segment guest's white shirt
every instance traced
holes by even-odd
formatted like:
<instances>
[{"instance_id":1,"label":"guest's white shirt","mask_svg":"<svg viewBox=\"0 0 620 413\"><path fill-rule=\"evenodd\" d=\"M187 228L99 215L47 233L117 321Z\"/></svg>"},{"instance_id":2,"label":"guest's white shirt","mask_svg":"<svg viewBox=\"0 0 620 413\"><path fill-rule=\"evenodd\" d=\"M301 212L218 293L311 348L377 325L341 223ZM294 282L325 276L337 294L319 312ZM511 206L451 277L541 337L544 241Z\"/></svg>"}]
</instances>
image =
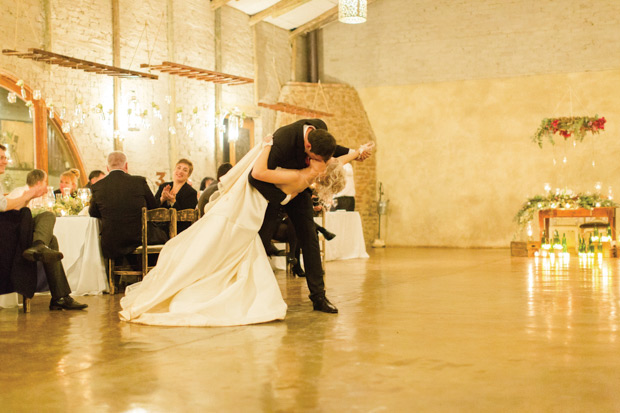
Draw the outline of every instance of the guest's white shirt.
<instances>
[{"instance_id":1,"label":"guest's white shirt","mask_svg":"<svg viewBox=\"0 0 620 413\"><path fill-rule=\"evenodd\" d=\"M346 183L344 189L340 192L333 196L337 197L346 196L355 197L355 187L353 169L352 165L348 163L343 166L345 174Z\"/></svg>"},{"instance_id":2,"label":"guest's white shirt","mask_svg":"<svg viewBox=\"0 0 620 413\"><path fill-rule=\"evenodd\" d=\"M18 187L12 190L6 197L6 198L11 199L15 199L21 197L24 193L25 191L29 189L30 188L26 185L24 186Z\"/></svg>"}]
</instances>

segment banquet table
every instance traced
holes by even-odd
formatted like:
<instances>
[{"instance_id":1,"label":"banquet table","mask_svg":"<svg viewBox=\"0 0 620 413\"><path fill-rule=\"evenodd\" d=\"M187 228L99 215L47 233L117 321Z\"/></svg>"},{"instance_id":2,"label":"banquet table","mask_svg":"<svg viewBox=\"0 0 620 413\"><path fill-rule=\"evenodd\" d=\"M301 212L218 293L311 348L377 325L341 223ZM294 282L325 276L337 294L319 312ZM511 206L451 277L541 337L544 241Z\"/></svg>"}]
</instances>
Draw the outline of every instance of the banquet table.
<instances>
[{"instance_id":1,"label":"banquet table","mask_svg":"<svg viewBox=\"0 0 620 413\"><path fill-rule=\"evenodd\" d=\"M369 256L366 251L361 218L358 211L350 211L339 210L331 212L327 212L325 218L325 228L337 236L330 241L326 241L326 261L354 259L357 258L368 258ZM315 217L315 222L322 226L322 217Z\"/></svg>"},{"instance_id":2,"label":"banquet table","mask_svg":"<svg viewBox=\"0 0 620 413\"><path fill-rule=\"evenodd\" d=\"M69 216L56 218L54 233L58 240L60 250L64 256L62 262L73 295L96 295L108 291L108 284L99 239L99 220L88 216ZM0 308L9 308L18 306L18 293L11 293L0 296ZM39 277L45 279L42 266L38 265Z\"/></svg>"},{"instance_id":3,"label":"banquet table","mask_svg":"<svg viewBox=\"0 0 620 413\"><path fill-rule=\"evenodd\" d=\"M100 224L98 219L87 216L67 216L57 218L54 230L54 234L58 240L60 250L64 256L62 261L73 295L94 295L109 291L103 257L101 251L99 236Z\"/></svg>"},{"instance_id":4,"label":"banquet table","mask_svg":"<svg viewBox=\"0 0 620 413\"><path fill-rule=\"evenodd\" d=\"M325 241L326 255L326 261L345 260L359 258L368 258L369 256L366 251L361 218L357 211L350 212L342 210L338 210L333 212L327 212L325 218L325 228L337 236L330 241ZM270 260L273 268L282 270L286 268L285 257L271 257ZM275 243L274 245L280 249L285 249L285 243ZM322 226L322 216L315 217L315 222Z\"/></svg>"}]
</instances>

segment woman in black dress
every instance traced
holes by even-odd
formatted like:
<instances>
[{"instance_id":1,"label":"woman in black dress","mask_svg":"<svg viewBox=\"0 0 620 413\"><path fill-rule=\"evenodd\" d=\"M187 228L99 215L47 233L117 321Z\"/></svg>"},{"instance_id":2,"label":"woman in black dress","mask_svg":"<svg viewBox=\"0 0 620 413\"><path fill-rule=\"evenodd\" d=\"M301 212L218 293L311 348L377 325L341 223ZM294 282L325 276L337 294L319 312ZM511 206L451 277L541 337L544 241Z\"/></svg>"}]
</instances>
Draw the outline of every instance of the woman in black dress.
<instances>
[{"instance_id":1,"label":"woman in black dress","mask_svg":"<svg viewBox=\"0 0 620 413\"><path fill-rule=\"evenodd\" d=\"M187 182L193 170L193 166L192 162L186 159L179 159L172 174L173 181L164 183L160 185L155 197L160 202L160 206L164 208L174 208L178 210L189 209L195 209L197 204L197 191L190 186ZM177 225L177 234L188 228L192 224L189 222L179 222Z\"/></svg>"}]
</instances>

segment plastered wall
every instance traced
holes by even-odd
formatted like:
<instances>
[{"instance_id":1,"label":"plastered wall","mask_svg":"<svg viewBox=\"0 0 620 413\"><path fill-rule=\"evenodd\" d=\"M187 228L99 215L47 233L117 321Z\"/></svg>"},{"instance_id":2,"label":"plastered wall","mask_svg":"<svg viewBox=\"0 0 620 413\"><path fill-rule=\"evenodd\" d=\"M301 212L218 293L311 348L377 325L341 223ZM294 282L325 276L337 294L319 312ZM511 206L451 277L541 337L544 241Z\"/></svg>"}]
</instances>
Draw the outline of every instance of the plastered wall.
<instances>
[{"instance_id":1,"label":"plastered wall","mask_svg":"<svg viewBox=\"0 0 620 413\"><path fill-rule=\"evenodd\" d=\"M595 182L602 182L605 193L610 185L620 197L620 178L618 172L620 105L620 2L542 1L429 1L382 0L369 5L367 24L353 26L335 23L325 28L322 34L322 80L349 83L358 90L377 140L377 180L384 184L390 202L387 220L387 245L483 247L507 247L517 230L513 217L527 197L543 192L544 183L579 191L593 191ZM606 132L577 144L538 147L529 140L544 117L597 115L607 118Z\"/></svg>"}]
</instances>

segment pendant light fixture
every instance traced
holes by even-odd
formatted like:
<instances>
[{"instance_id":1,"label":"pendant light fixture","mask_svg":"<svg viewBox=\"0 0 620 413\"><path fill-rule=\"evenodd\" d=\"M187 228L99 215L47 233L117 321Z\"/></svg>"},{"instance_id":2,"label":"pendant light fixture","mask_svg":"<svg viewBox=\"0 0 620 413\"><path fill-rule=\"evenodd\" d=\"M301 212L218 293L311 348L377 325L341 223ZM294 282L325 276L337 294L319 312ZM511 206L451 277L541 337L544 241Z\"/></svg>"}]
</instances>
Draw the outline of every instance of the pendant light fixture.
<instances>
[{"instance_id":1,"label":"pendant light fixture","mask_svg":"<svg viewBox=\"0 0 620 413\"><path fill-rule=\"evenodd\" d=\"M340 22L348 24L354 24L365 23L367 16L367 0L339 0L339 4L338 9L339 9L338 18Z\"/></svg>"}]
</instances>

